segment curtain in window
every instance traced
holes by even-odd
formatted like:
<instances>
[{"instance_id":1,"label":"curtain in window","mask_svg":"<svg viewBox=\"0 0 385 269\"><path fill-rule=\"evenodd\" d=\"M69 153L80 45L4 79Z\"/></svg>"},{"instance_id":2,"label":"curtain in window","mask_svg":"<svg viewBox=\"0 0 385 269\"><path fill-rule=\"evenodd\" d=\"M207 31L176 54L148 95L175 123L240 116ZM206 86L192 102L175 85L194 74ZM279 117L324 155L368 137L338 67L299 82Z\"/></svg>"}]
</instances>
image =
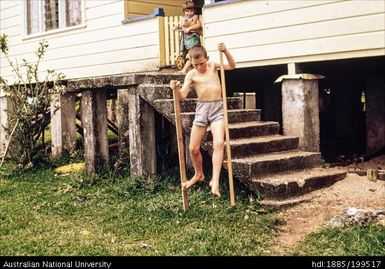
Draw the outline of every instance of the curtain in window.
<instances>
[{"instance_id":1,"label":"curtain in window","mask_svg":"<svg viewBox=\"0 0 385 269\"><path fill-rule=\"evenodd\" d=\"M36 33L40 31L39 6L39 1L32 0L28 0L26 1L27 5L27 33L30 34Z\"/></svg>"},{"instance_id":2,"label":"curtain in window","mask_svg":"<svg viewBox=\"0 0 385 269\"><path fill-rule=\"evenodd\" d=\"M65 0L66 2L66 25L67 27L81 24L82 20L82 13L81 4L81 0Z\"/></svg>"},{"instance_id":3,"label":"curtain in window","mask_svg":"<svg viewBox=\"0 0 385 269\"><path fill-rule=\"evenodd\" d=\"M48 30L59 28L59 8L58 1L60 0L44 0L44 8L45 24L45 28L46 32Z\"/></svg>"}]
</instances>

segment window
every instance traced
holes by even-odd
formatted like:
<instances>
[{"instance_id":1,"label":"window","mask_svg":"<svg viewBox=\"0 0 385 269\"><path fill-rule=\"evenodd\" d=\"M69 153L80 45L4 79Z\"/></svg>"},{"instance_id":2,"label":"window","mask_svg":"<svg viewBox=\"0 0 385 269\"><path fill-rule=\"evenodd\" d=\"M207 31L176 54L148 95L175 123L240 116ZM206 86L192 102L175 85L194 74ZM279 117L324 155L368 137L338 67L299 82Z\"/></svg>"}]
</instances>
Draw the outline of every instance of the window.
<instances>
[{"instance_id":1,"label":"window","mask_svg":"<svg viewBox=\"0 0 385 269\"><path fill-rule=\"evenodd\" d=\"M46 32L51 30L70 27L82 24L82 0L24 0L25 8L25 21L26 26L25 31L27 35L38 33Z\"/></svg>"}]
</instances>

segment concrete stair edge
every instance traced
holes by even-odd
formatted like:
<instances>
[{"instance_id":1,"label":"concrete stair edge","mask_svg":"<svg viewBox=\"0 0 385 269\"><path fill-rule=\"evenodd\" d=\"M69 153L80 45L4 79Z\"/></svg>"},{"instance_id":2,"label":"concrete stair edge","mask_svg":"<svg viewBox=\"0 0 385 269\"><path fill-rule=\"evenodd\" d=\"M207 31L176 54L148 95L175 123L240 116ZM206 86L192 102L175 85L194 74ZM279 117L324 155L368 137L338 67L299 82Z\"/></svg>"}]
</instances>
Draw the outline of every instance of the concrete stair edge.
<instances>
[{"instance_id":1,"label":"concrete stair edge","mask_svg":"<svg viewBox=\"0 0 385 269\"><path fill-rule=\"evenodd\" d=\"M231 139L230 142L232 158L234 159L245 158L252 156L264 154L271 153L285 152L290 150L294 150L298 148L298 137L294 137L284 136L275 134L273 135L262 136L258 136L247 138L241 138ZM204 150L208 150L210 155L212 153L212 140L207 141L203 148Z\"/></svg>"},{"instance_id":2,"label":"concrete stair edge","mask_svg":"<svg viewBox=\"0 0 385 269\"><path fill-rule=\"evenodd\" d=\"M276 206L284 207L288 204L292 204L295 202L291 199L297 200L300 196L322 188L330 186L346 177L347 172L340 169L331 169L315 167L311 168L267 175L252 178L246 182L242 181L245 184L251 189L261 195L264 198L266 206L267 201L278 201ZM286 176L288 180L284 180Z\"/></svg>"},{"instance_id":3,"label":"concrete stair edge","mask_svg":"<svg viewBox=\"0 0 385 269\"><path fill-rule=\"evenodd\" d=\"M292 150L290 151L274 152L256 155L255 156L235 159L232 159L233 173L238 175L238 179L243 180L247 177L249 179L257 175L260 176L273 173L273 172L277 173L290 170L295 170L304 169L317 166L321 163L321 154L312 152L305 152L297 150Z\"/></svg>"}]
</instances>

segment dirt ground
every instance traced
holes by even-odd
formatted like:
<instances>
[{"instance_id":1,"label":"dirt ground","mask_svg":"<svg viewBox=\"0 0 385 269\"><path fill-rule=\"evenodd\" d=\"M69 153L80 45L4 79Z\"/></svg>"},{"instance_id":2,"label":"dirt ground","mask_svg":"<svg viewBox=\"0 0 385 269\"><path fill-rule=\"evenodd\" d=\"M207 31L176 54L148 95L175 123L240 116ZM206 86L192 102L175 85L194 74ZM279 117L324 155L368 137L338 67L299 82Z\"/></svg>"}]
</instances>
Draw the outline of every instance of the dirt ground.
<instances>
[{"instance_id":1,"label":"dirt ground","mask_svg":"<svg viewBox=\"0 0 385 269\"><path fill-rule=\"evenodd\" d=\"M348 173L344 179L327 188L318 190L305 195L310 200L279 212L280 217L285 221L282 227L282 231L278 239L276 246L272 251L271 255L289 255L290 251L294 249L299 241L306 235L328 225L330 220L335 216L341 213L348 208L354 207L361 209L385 209L385 181L379 179L375 182L368 180L366 176L361 176L355 173ZM359 168L364 170L373 169L380 167L385 170L385 155L384 155L363 163L346 166L340 169L346 169Z\"/></svg>"}]
</instances>

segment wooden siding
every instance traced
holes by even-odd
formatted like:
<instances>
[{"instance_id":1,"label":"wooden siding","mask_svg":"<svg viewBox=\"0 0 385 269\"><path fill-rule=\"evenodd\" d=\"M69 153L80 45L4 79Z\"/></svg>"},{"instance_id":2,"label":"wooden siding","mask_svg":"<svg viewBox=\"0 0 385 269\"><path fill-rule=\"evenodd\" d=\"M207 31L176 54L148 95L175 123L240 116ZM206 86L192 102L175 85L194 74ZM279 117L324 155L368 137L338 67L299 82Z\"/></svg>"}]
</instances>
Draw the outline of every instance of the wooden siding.
<instances>
[{"instance_id":1,"label":"wooden siding","mask_svg":"<svg viewBox=\"0 0 385 269\"><path fill-rule=\"evenodd\" d=\"M75 29L23 39L21 25L22 18L21 13L20 1L6 0L1 0L0 13L0 34L6 33L9 37L11 59L17 59L20 63L22 58L30 61L35 59L34 53L40 41L47 40L49 44L48 50L40 70L52 69L65 73L68 78L77 78L107 75L129 72L154 71L159 69L159 18L154 18L125 24L121 23L124 18L124 2L119 0L101 1L86 1L85 14L85 26ZM1 75L10 81L14 78L10 68L2 56L0 69Z\"/></svg>"},{"instance_id":2,"label":"wooden siding","mask_svg":"<svg viewBox=\"0 0 385 269\"><path fill-rule=\"evenodd\" d=\"M163 8L165 16L177 16L182 15L182 6L186 0L166 0L168 1L162 0L124 0L125 4L125 18L131 18L151 14L153 13L155 8Z\"/></svg>"},{"instance_id":3,"label":"wooden siding","mask_svg":"<svg viewBox=\"0 0 385 269\"><path fill-rule=\"evenodd\" d=\"M214 59L218 60L219 56L216 50L218 43L224 42L231 51L239 67L256 66L275 64L283 64L295 62L317 61L358 57L385 55L385 2L373 0L315 0L301 1L274 0L268 1L253 0L232 3L204 8L203 13L205 24L205 45Z\"/></svg>"}]
</instances>

